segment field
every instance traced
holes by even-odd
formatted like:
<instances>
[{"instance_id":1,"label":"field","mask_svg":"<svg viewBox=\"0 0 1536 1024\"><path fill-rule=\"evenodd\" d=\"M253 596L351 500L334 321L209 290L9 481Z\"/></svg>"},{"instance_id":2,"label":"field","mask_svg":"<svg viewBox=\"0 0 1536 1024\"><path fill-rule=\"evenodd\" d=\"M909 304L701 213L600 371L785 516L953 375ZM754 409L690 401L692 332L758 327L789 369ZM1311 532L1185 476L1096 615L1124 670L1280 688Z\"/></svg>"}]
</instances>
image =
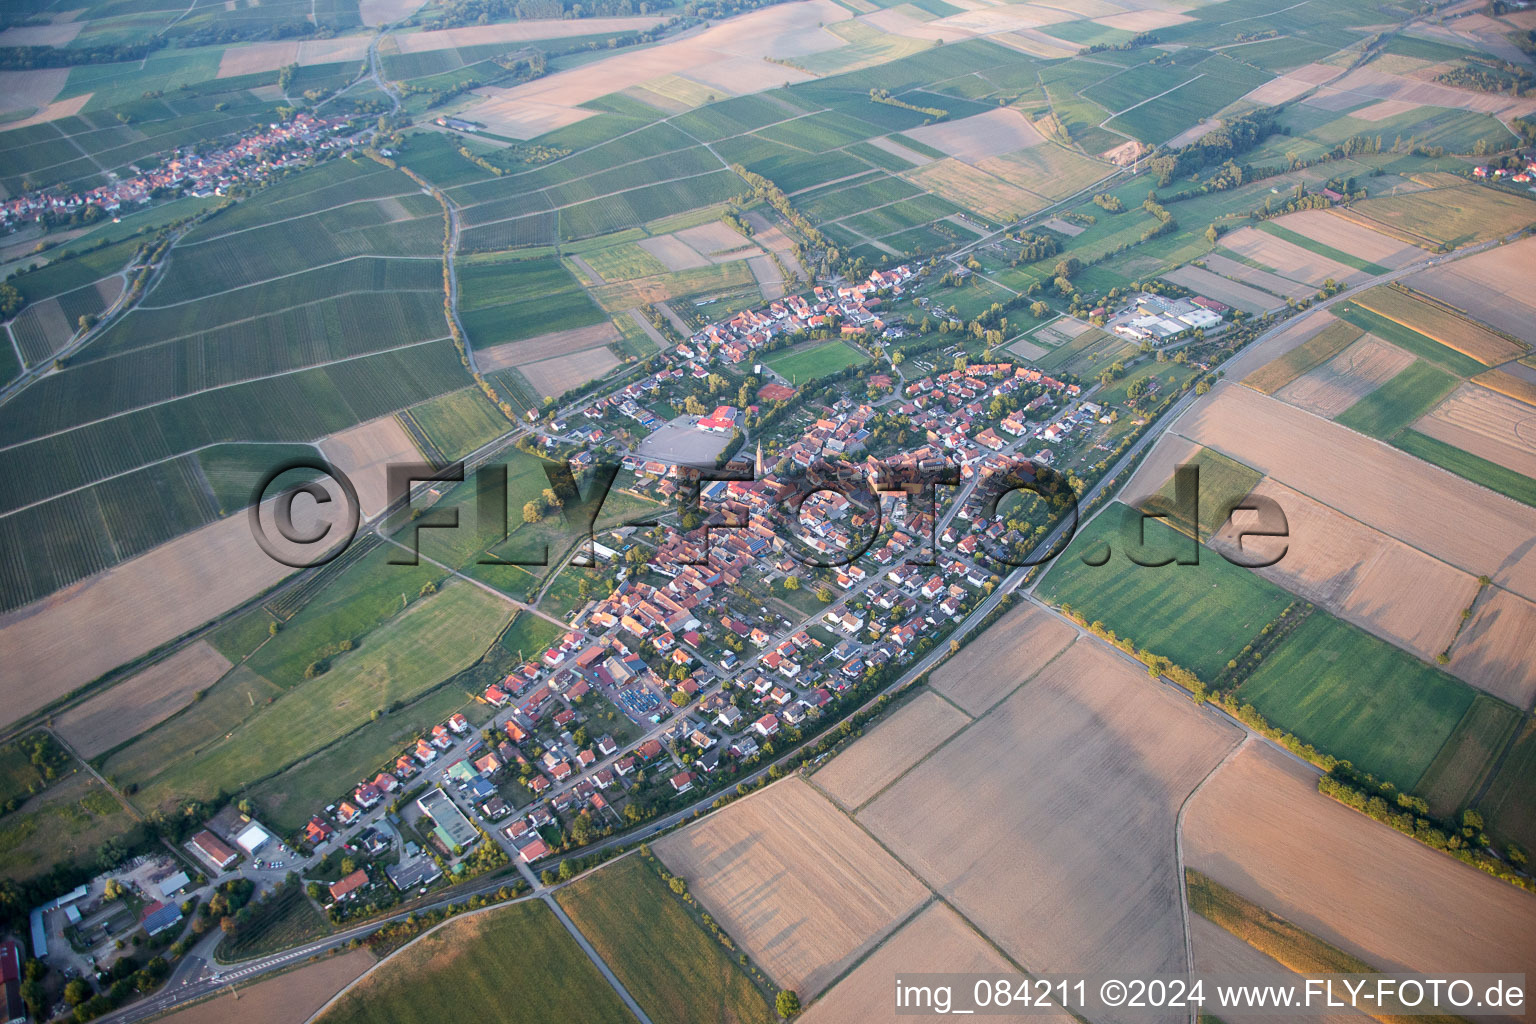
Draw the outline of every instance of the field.
<instances>
[{"instance_id":1,"label":"field","mask_svg":"<svg viewBox=\"0 0 1536 1024\"><path fill-rule=\"evenodd\" d=\"M1255 228L1241 228L1222 237L1220 247L1269 267L1284 277L1318 287L1328 278L1353 285L1367 276L1362 270L1311 251L1278 235Z\"/></svg>"},{"instance_id":2,"label":"field","mask_svg":"<svg viewBox=\"0 0 1536 1024\"><path fill-rule=\"evenodd\" d=\"M1091 328L1076 336L1070 343L1061 346L1038 360L1037 365L1047 372L1061 372L1087 377L1136 351L1135 343L1096 328Z\"/></svg>"},{"instance_id":3,"label":"field","mask_svg":"<svg viewBox=\"0 0 1536 1024\"><path fill-rule=\"evenodd\" d=\"M924 690L875 726L872 730L843 751L815 775L814 783L840 805L851 810L865 803L972 720L944 698Z\"/></svg>"},{"instance_id":4,"label":"field","mask_svg":"<svg viewBox=\"0 0 1536 1024\"><path fill-rule=\"evenodd\" d=\"M1520 938L1536 928L1536 902L1511 896L1506 884L1392 830L1316 792L1316 772L1264 744L1251 743L1205 784L1186 809L1183 832L1187 865L1317 937L1385 971L1428 971L1453 960L1468 970L1531 970L1536 952ZM1417 882L1403 887L1405 877Z\"/></svg>"},{"instance_id":5,"label":"field","mask_svg":"<svg viewBox=\"0 0 1536 1024\"><path fill-rule=\"evenodd\" d=\"M1375 441L1241 387L1222 382L1212 392L1212 400L1194 406L1173 425L1180 435L1215 449L1355 519L1474 575L1489 574L1497 584L1528 598L1536 598L1536 561L1525 552L1523 539L1536 535L1536 510L1484 492L1471 492L1461 479Z\"/></svg>"},{"instance_id":6,"label":"field","mask_svg":"<svg viewBox=\"0 0 1536 1024\"><path fill-rule=\"evenodd\" d=\"M1471 454L1461 449L1410 429L1403 432L1393 439L1393 445L1468 480L1527 505L1536 506L1536 481L1498 464Z\"/></svg>"},{"instance_id":7,"label":"field","mask_svg":"<svg viewBox=\"0 0 1536 1024\"><path fill-rule=\"evenodd\" d=\"M1487 366L1497 365L1525 354L1527 349L1485 329L1471 320L1395 288L1378 286L1353 299L1356 304L1378 315L1407 327Z\"/></svg>"},{"instance_id":8,"label":"field","mask_svg":"<svg viewBox=\"0 0 1536 1024\"><path fill-rule=\"evenodd\" d=\"M1410 275L1404 283L1453 307L1463 310L1476 310L1477 317L1495 328L1536 345L1536 299L1525 285L1529 261L1536 252L1536 239L1526 239Z\"/></svg>"},{"instance_id":9,"label":"field","mask_svg":"<svg viewBox=\"0 0 1536 1024\"><path fill-rule=\"evenodd\" d=\"M1038 972L1120 970L1157 973L1183 970L1184 946L1174 848L1175 816L1184 797L1242 737L1240 732L1147 678L1145 671L1097 641L1080 640L969 729L921 763L860 812L859 820L1010 957ZM1133 844L1106 844L1102 835L1132 828L1142 840Z\"/></svg>"},{"instance_id":10,"label":"field","mask_svg":"<svg viewBox=\"0 0 1536 1024\"><path fill-rule=\"evenodd\" d=\"M423 456L396 416L384 416L365 422L321 440L319 446L322 455L349 476L357 491L363 517L371 518L382 512L392 498L388 491L388 467L419 461Z\"/></svg>"},{"instance_id":11,"label":"field","mask_svg":"<svg viewBox=\"0 0 1536 1024\"><path fill-rule=\"evenodd\" d=\"M1443 402L1413 424L1413 430L1527 477L1536 478L1536 409L1508 397L1472 384L1462 384Z\"/></svg>"},{"instance_id":12,"label":"field","mask_svg":"<svg viewBox=\"0 0 1536 1024\"><path fill-rule=\"evenodd\" d=\"M789 348L772 354L764 359L765 364L776 373L795 384L805 383L865 361L866 357L845 342L832 341L805 348Z\"/></svg>"},{"instance_id":13,"label":"field","mask_svg":"<svg viewBox=\"0 0 1536 1024\"><path fill-rule=\"evenodd\" d=\"M115 797L83 770L77 769L72 775L54 783L41 795L34 797L18 810L0 819L0 877L22 881L45 873L55 865L73 860L94 865L98 850L107 840L120 837L131 830L135 823Z\"/></svg>"},{"instance_id":14,"label":"field","mask_svg":"<svg viewBox=\"0 0 1536 1024\"><path fill-rule=\"evenodd\" d=\"M1518 740L1508 753L1485 794L1477 806L1484 814L1491 833L1504 840L1518 842L1526 851L1536 847L1536 763L1536 728L1528 718L1522 725Z\"/></svg>"},{"instance_id":15,"label":"field","mask_svg":"<svg viewBox=\"0 0 1536 1024\"><path fill-rule=\"evenodd\" d=\"M518 369L541 396L557 397L572 389L602 377L620 365L620 361L608 347L589 348L560 357L520 365Z\"/></svg>"},{"instance_id":16,"label":"field","mask_svg":"<svg viewBox=\"0 0 1536 1024\"><path fill-rule=\"evenodd\" d=\"M210 797L222 789L231 793L325 747L368 722L372 712L396 701L407 701L427 691L479 656L505 621L506 609L500 600L462 582L447 587L413 607L354 651L337 658L333 667L315 681L294 686L282 698L254 713L228 738L220 737L202 749L190 750L141 784L139 799L147 808L184 795Z\"/></svg>"},{"instance_id":17,"label":"field","mask_svg":"<svg viewBox=\"0 0 1536 1024\"><path fill-rule=\"evenodd\" d=\"M1502 590L1492 590L1478 605L1473 616L1465 625L1451 650L1450 671L1474 686L1528 711L1536 697L1536 664L1526 655L1536 643L1536 604Z\"/></svg>"},{"instance_id":18,"label":"field","mask_svg":"<svg viewBox=\"0 0 1536 1024\"><path fill-rule=\"evenodd\" d=\"M1372 336L1366 336L1327 362L1273 393L1282 401L1326 418L1334 419L1404 370L1415 361L1413 356Z\"/></svg>"},{"instance_id":19,"label":"field","mask_svg":"<svg viewBox=\"0 0 1536 1024\"><path fill-rule=\"evenodd\" d=\"M1461 612L1478 592L1475 577L1340 513L1294 489L1268 479L1254 487L1255 493L1276 503L1286 516L1286 538L1249 537L1242 546L1251 560L1280 558L1273 565L1254 571L1287 590L1427 660L1434 660L1454 639ZM1236 547L1235 533L1252 527L1252 513L1237 513L1231 526L1211 542L1217 550L1228 551Z\"/></svg>"},{"instance_id":20,"label":"field","mask_svg":"<svg viewBox=\"0 0 1536 1024\"><path fill-rule=\"evenodd\" d=\"M1351 270L1374 276L1385 275L1390 269L1333 247L1306 235L1282 226L1274 220L1268 220L1257 226L1257 230L1299 249L1313 254L1347 271ZM1299 269L1305 259L1298 253L1294 255ZM1345 280L1336 276L1335 280Z\"/></svg>"},{"instance_id":21,"label":"field","mask_svg":"<svg viewBox=\"0 0 1536 1024\"><path fill-rule=\"evenodd\" d=\"M222 989L216 997L163 1017L166 1024L225 1024L239 1015L248 1013L271 1024L303 1024L328 1000L375 963L373 955L363 948L308 963L296 969L257 981L247 986Z\"/></svg>"},{"instance_id":22,"label":"field","mask_svg":"<svg viewBox=\"0 0 1536 1024\"><path fill-rule=\"evenodd\" d=\"M1425 257L1423 249L1326 210L1307 210L1281 216L1271 223L1336 251L1390 269L1396 269Z\"/></svg>"},{"instance_id":23,"label":"field","mask_svg":"<svg viewBox=\"0 0 1536 1024\"><path fill-rule=\"evenodd\" d=\"M1117 503L1108 507L1081 530L1036 588L1040 596L1099 622L1139 648L1161 655L1210 682L1290 601L1282 590L1207 550L1194 548L1194 541L1159 521L1144 520L1145 549L1136 557L1151 563L1199 552L1199 565L1143 566L1131 561L1127 544L1136 542L1139 513ZM1108 561L1096 567L1085 563L1084 556L1101 554L1106 544L1113 550Z\"/></svg>"},{"instance_id":24,"label":"field","mask_svg":"<svg viewBox=\"0 0 1536 1024\"><path fill-rule=\"evenodd\" d=\"M810 1006L801 1019L807 1024L841 1024L854 1020L866 1024L904 1024L909 1018L894 1012L891 996L891 979L918 966L925 972L980 974L1010 973L1013 967L953 909L942 903L933 902L888 939L875 952ZM1054 1016L1034 1011L1028 1019L1064 1024L1073 1018L1064 1013Z\"/></svg>"},{"instance_id":25,"label":"field","mask_svg":"<svg viewBox=\"0 0 1536 1024\"><path fill-rule=\"evenodd\" d=\"M319 911L309 900L301 884L283 885L280 890L265 897L253 907L252 919L238 936L222 940L216 951L220 960L225 962L253 958L286 949L329 934L330 927Z\"/></svg>"},{"instance_id":26,"label":"field","mask_svg":"<svg viewBox=\"0 0 1536 1024\"><path fill-rule=\"evenodd\" d=\"M1508 705L1480 694L1414 787L1414 792L1427 800L1432 814L1443 819L1453 819L1467 804L1487 777L1507 742L1520 724L1520 715Z\"/></svg>"},{"instance_id":27,"label":"field","mask_svg":"<svg viewBox=\"0 0 1536 1024\"><path fill-rule=\"evenodd\" d=\"M1407 791L1421 776L1472 703L1474 690L1364 631L1320 612L1313 615L1274 649L1238 690L1239 698L1255 707L1274 725Z\"/></svg>"},{"instance_id":28,"label":"field","mask_svg":"<svg viewBox=\"0 0 1536 1024\"><path fill-rule=\"evenodd\" d=\"M1404 325L1381 316L1351 302L1344 302L1331 308L1338 317L1363 329L1375 336L1461 377L1470 377L1487 371L1481 363L1434 340Z\"/></svg>"},{"instance_id":29,"label":"field","mask_svg":"<svg viewBox=\"0 0 1536 1024\"><path fill-rule=\"evenodd\" d=\"M82 758L90 759L157 724L198 698L230 668L230 661L204 641L189 646L126 679L107 692L94 697L58 716L54 724L59 733Z\"/></svg>"},{"instance_id":30,"label":"field","mask_svg":"<svg viewBox=\"0 0 1536 1024\"><path fill-rule=\"evenodd\" d=\"M1175 452L1178 444L1174 441L1158 445L1156 453L1144 461L1135 478L1138 486L1126 493L1145 493L1147 497L1132 499L1142 511L1164 513L1163 521L1181 532L1205 542L1223 528L1232 517L1236 503L1247 497L1261 480L1260 475L1251 469L1208 449L1196 448L1191 452ZM1187 518L1187 510L1176 503L1175 466L1188 464L1198 469L1198 523Z\"/></svg>"},{"instance_id":31,"label":"field","mask_svg":"<svg viewBox=\"0 0 1536 1024\"><path fill-rule=\"evenodd\" d=\"M557 900L651 1020L680 1024L766 1024L775 1017L761 992L716 939L697 922L668 889L654 869L638 856L629 856L558 891Z\"/></svg>"},{"instance_id":32,"label":"field","mask_svg":"<svg viewBox=\"0 0 1536 1024\"><path fill-rule=\"evenodd\" d=\"M1011 693L1035 670L1060 653L1073 640L1074 632L1071 626L1054 615L1027 604L1011 611L992 629L984 631L936 669L929 680L932 688L974 716L980 716Z\"/></svg>"},{"instance_id":33,"label":"field","mask_svg":"<svg viewBox=\"0 0 1536 1024\"><path fill-rule=\"evenodd\" d=\"M1334 211L1340 217L1426 248L1458 248L1516 232L1536 220L1536 202L1479 185L1465 185L1366 199Z\"/></svg>"},{"instance_id":34,"label":"field","mask_svg":"<svg viewBox=\"0 0 1536 1024\"><path fill-rule=\"evenodd\" d=\"M693 894L780 987L793 989L807 1002L925 901L928 891L829 802L800 780L792 777L749 796L654 844L654 851L669 868L686 879Z\"/></svg>"},{"instance_id":35,"label":"field","mask_svg":"<svg viewBox=\"0 0 1536 1024\"><path fill-rule=\"evenodd\" d=\"M1207 296L1252 314L1258 314L1284 305L1283 300L1262 290L1239 283L1198 267L1187 266L1162 275L1164 279L1189 289L1196 294Z\"/></svg>"},{"instance_id":36,"label":"field","mask_svg":"<svg viewBox=\"0 0 1536 1024\"><path fill-rule=\"evenodd\" d=\"M1388 439L1436 406L1458 384L1458 378L1426 362L1416 360L1374 390L1364 396L1335 419L1339 424L1372 436Z\"/></svg>"},{"instance_id":37,"label":"field","mask_svg":"<svg viewBox=\"0 0 1536 1024\"><path fill-rule=\"evenodd\" d=\"M466 388L437 398L400 413L408 431L422 439L447 462L461 458L505 433L512 426L489 402L478 388Z\"/></svg>"},{"instance_id":38,"label":"field","mask_svg":"<svg viewBox=\"0 0 1536 1024\"><path fill-rule=\"evenodd\" d=\"M438 1015L444 1006L476 1007L477 1019L488 1024L542 1024L547 1021L583 1020L599 1024L631 1024L633 1017L544 902L522 902L451 921L390 957L387 970L375 969L330 1007L318 1020L331 1024L411 1024Z\"/></svg>"},{"instance_id":39,"label":"field","mask_svg":"<svg viewBox=\"0 0 1536 1024\"><path fill-rule=\"evenodd\" d=\"M607 318L560 260L555 257L518 258L505 256L471 258L462 262L458 271L461 293L460 314L464 329L475 349L484 349L510 342L602 323Z\"/></svg>"}]
</instances>

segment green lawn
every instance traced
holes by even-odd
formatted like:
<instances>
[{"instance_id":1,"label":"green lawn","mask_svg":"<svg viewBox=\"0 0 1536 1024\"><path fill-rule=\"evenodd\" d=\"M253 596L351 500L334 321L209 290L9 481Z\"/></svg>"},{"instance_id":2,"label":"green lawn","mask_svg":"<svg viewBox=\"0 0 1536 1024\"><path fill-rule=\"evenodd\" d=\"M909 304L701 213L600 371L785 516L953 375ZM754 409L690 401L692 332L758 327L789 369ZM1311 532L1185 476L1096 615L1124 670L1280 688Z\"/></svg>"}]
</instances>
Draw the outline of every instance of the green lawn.
<instances>
[{"instance_id":1,"label":"green lawn","mask_svg":"<svg viewBox=\"0 0 1536 1024\"><path fill-rule=\"evenodd\" d=\"M1364 397L1336 418L1337 423L1378 438L1389 439L1433 408L1460 382L1459 378L1420 359L1406 367L1380 387Z\"/></svg>"},{"instance_id":2,"label":"green lawn","mask_svg":"<svg viewBox=\"0 0 1536 1024\"><path fill-rule=\"evenodd\" d=\"M508 617L505 602L472 585L454 582L416 605L350 652L336 658L328 673L294 687L270 704L258 708L226 738L216 741L206 750L173 763L140 790L139 800L153 808L175 798L209 798L221 791L234 792L330 746L395 703L413 700L479 658Z\"/></svg>"},{"instance_id":3,"label":"green lawn","mask_svg":"<svg viewBox=\"0 0 1536 1024\"><path fill-rule=\"evenodd\" d=\"M1410 429L1403 431L1391 440L1395 446L1473 482L1531 506L1536 506L1536 481L1512 470Z\"/></svg>"},{"instance_id":4,"label":"green lawn","mask_svg":"<svg viewBox=\"0 0 1536 1024\"><path fill-rule=\"evenodd\" d=\"M777 373L796 384L802 384L867 361L867 357L844 342L834 340L808 347L799 346L779 351L765 358L764 362Z\"/></svg>"},{"instance_id":5,"label":"green lawn","mask_svg":"<svg viewBox=\"0 0 1536 1024\"><path fill-rule=\"evenodd\" d=\"M1140 566L1127 558L1125 537L1136 539L1135 524L1140 515L1116 502L1081 530L1040 583L1037 591L1045 600L1068 606L1145 649L1168 658L1208 681L1216 678L1228 662L1292 601L1288 594L1247 569L1239 568L1208 549L1199 548L1199 565ZM1146 550L1137 557L1149 562L1188 551L1193 541L1157 520L1145 520ZM1113 551L1107 563L1097 567L1086 564L1083 556L1101 553L1107 543Z\"/></svg>"},{"instance_id":6,"label":"green lawn","mask_svg":"<svg viewBox=\"0 0 1536 1024\"><path fill-rule=\"evenodd\" d=\"M336 1003L319 1019L325 1024L411 1024L440 1019L455 1007L481 1024L544 1024L579 1021L583 1024L632 1024L635 1020L546 904L531 900L453 921L396 955L388 970L376 971Z\"/></svg>"},{"instance_id":7,"label":"green lawn","mask_svg":"<svg viewBox=\"0 0 1536 1024\"><path fill-rule=\"evenodd\" d=\"M651 1019L676 1024L767 1023L777 1019L762 993L715 938L700 925L663 883L656 871L636 854L585 877L557 894L561 905Z\"/></svg>"},{"instance_id":8,"label":"green lawn","mask_svg":"<svg viewBox=\"0 0 1536 1024\"><path fill-rule=\"evenodd\" d=\"M1317 610L1273 651L1238 690L1239 697L1259 710L1272 725L1407 791L1425 772L1472 703L1476 691L1375 636Z\"/></svg>"},{"instance_id":9,"label":"green lawn","mask_svg":"<svg viewBox=\"0 0 1536 1024\"><path fill-rule=\"evenodd\" d=\"M1450 737L1415 786L1413 791L1429 802L1432 813L1447 818L1454 816L1475 793L1520 721L1520 713L1513 707L1484 694L1478 694Z\"/></svg>"},{"instance_id":10,"label":"green lawn","mask_svg":"<svg viewBox=\"0 0 1536 1024\"><path fill-rule=\"evenodd\" d=\"M545 619L527 612L518 612L499 640L500 646L510 654L520 655L525 659L535 659L559 639L562 630Z\"/></svg>"}]
</instances>

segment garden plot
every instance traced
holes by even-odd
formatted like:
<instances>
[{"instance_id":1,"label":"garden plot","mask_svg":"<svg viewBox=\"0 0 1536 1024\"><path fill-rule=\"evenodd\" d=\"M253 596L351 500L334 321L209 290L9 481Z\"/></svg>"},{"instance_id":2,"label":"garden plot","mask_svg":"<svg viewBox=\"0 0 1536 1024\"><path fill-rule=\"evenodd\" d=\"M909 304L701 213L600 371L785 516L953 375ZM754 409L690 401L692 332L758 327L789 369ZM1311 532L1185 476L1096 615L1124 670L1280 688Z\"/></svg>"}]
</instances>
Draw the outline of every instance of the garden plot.
<instances>
[{"instance_id":1,"label":"garden plot","mask_svg":"<svg viewBox=\"0 0 1536 1024\"><path fill-rule=\"evenodd\" d=\"M1241 739L1242 731L1147 678L1146 670L1100 642L1082 640L1048 665L1008 699L908 773L860 812L857 818L1007 954L1033 971L1178 973L1186 967L1179 880L1175 855L1175 817L1184 798ZM1098 1021L1128 1019L1107 1012Z\"/></svg>"},{"instance_id":2,"label":"garden plot","mask_svg":"<svg viewBox=\"0 0 1536 1024\"><path fill-rule=\"evenodd\" d=\"M1414 356L1372 335L1366 335L1337 356L1275 392L1275 397L1304 410L1333 419L1414 362Z\"/></svg>"},{"instance_id":3,"label":"garden plot","mask_svg":"<svg viewBox=\"0 0 1536 1024\"><path fill-rule=\"evenodd\" d=\"M906 134L912 138L967 163L974 163L1044 142L1043 138L1021 111L1011 108L1002 108L952 121L941 122L909 129Z\"/></svg>"},{"instance_id":4,"label":"garden plot","mask_svg":"<svg viewBox=\"0 0 1536 1024\"><path fill-rule=\"evenodd\" d=\"M1536 931L1536 902L1505 883L1428 847L1316 792L1316 771L1266 744L1251 742L1202 786L1186 810L1183 832L1186 863L1249 900L1384 971L1435 971L1454 961L1463 971L1536 971L1536 945L1527 941Z\"/></svg>"},{"instance_id":5,"label":"garden plot","mask_svg":"<svg viewBox=\"0 0 1536 1024\"><path fill-rule=\"evenodd\" d=\"M1405 283L1454 307L1475 313L1477 318L1502 331L1536 345L1536 290L1530 287L1531 268L1536 259L1536 237L1528 237L1516 242L1418 272L1405 279Z\"/></svg>"},{"instance_id":6,"label":"garden plot","mask_svg":"<svg viewBox=\"0 0 1536 1024\"><path fill-rule=\"evenodd\" d=\"M1182 436L1211 447L1335 509L1473 575L1484 575L1529 599L1536 599L1536 555L1528 540L1536 534L1536 509L1468 486L1458 477L1385 444L1225 381L1212 390L1211 400L1192 406L1172 427Z\"/></svg>"},{"instance_id":7,"label":"garden plot","mask_svg":"<svg viewBox=\"0 0 1536 1024\"><path fill-rule=\"evenodd\" d=\"M824 797L798 778L788 778L749 796L654 844L653 850L670 869L686 879L693 894L775 983L809 1000L928 899L927 889Z\"/></svg>"},{"instance_id":8,"label":"garden plot","mask_svg":"<svg viewBox=\"0 0 1536 1024\"><path fill-rule=\"evenodd\" d=\"M230 661L204 641L199 641L140 671L121 683L58 716L54 727L82 758L89 759L115 747L162 721L192 702L198 694L212 686L231 666Z\"/></svg>"},{"instance_id":9,"label":"garden plot","mask_svg":"<svg viewBox=\"0 0 1536 1024\"><path fill-rule=\"evenodd\" d=\"M1530 709L1536 696L1536 660L1529 655L1536 647L1536 604L1502 590L1494 590L1479 602L1473 617L1462 630L1452 648L1448 671L1472 685L1525 710Z\"/></svg>"},{"instance_id":10,"label":"garden plot","mask_svg":"<svg viewBox=\"0 0 1536 1024\"><path fill-rule=\"evenodd\" d=\"M1341 617L1430 661L1454 639L1461 612L1478 592L1475 577L1339 513L1293 489L1266 478L1252 492L1275 501L1286 514L1288 538L1249 537L1241 546L1249 560L1285 553L1273 566L1257 570L1261 576ZM1256 514L1239 510L1210 542L1215 550L1237 553L1239 532L1257 527Z\"/></svg>"},{"instance_id":11,"label":"garden plot","mask_svg":"<svg viewBox=\"0 0 1536 1024\"><path fill-rule=\"evenodd\" d=\"M801 1018L804 1024L844 1024L853 1020L863 1024L910 1024L911 1017L895 1014L891 994L892 978L911 971L976 974L1012 973L1013 967L951 907L935 901L894 934L857 968L817 1000ZM1074 1019L1064 1013L1051 1015L1034 1012L1028 1015L1009 1015L990 1019L1021 1024L1029 1022L1069 1023Z\"/></svg>"},{"instance_id":12,"label":"garden plot","mask_svg":"<svg viewBox=\"0 0 1536 1024\"><path fill-rule=\"evenodd\" d=\"M1252 314L1258 314L1284 306L1283 300L1264 291L1235 282L1204 269L1191 266L1186 266L1161 276L1166 280L1187 288L1199 295L1209 297Z\"/></svg>"},{"instance_id":13,"label":"garden plot","mask_svg":"<svg viewBox=\"0 0 1536 1024\"><path fill-rule=\"evenodd\" d=\"M1011 693L1031 675L1063 650L1074 640L1075 630L1062 619L1034 605L1026 604L1012 611L993 628L984 631L931 673L930 686L974 715L981 715Z\"/></svg>"},{"instance_id":14,"label":"garden plot","mask_svg":"<svg viewBox=\"0 0 1536 1024\"><path fill-rule=\"evenodd\" d=\"M476 351L476 363L482 371L492 371L527 365L604 346L620 339L621 335L610 319L597 324L554 332Z\"/></svg>"},{"instance_id":15,"label":"garden plot","mask_svg":"<svg viewBox=\"0 0 1536 1024\"><path fill-rule=\"evenodd\" d=\"M856 808L867 801L969 722L970 717L935 693L923 691L892 714L838 755L814 776L815 784L845 808Z\"/></svg>"},{"instance_id":16,"label":"garden plot","mask_svg":"<svg viewBox=\"0 0 1536 1024\"><path fill-rule=\"evenodd\" d=\"M1348 284L1355 284L1368 278L1365 273L1293 244L1287 241L1251 227L1245 227L1222 237L1220 247L1274 269L1279 275L1318 287L1328 278Z\"/></svg>"},{"instance_id":17,"label":"garden plot","mask_svg":"<svg viewBox=\"0 0 1536 1024\"><path fill-rule=\"evenodd\" d=\"M1277 225L1312 239L1318 243L1390 269L1397 269L1426 256L1421 249L1361 224L1340 217L1327 210L1304 210L1282 216L1274 220Z\"/></svg>"},{"instance_id":18,"label":"garden plot","mask_svg":"<svg viewBox=\"0 0 1536 1024\"><path fill-rule=\"evenodd\" d=\"M1461 385L1436 408L1413 424L1413 429L1480 457L1530 477L1536 478L1536 408L1506 396L1471 383Z\"/></svg>"},{"instance_id":19,"label":"garden plot","mask_svg":"<svg viewBox=\"0 0 1536 1024\"><path fill-rule=\"evenodd\" d=\"M322 454L349 476L358 493L363 516L372 519L389 504L387 473L388 466L421 461L423 457L396 416L387 414L321 440L319 446Z\"/></svg>"}]
</instances>

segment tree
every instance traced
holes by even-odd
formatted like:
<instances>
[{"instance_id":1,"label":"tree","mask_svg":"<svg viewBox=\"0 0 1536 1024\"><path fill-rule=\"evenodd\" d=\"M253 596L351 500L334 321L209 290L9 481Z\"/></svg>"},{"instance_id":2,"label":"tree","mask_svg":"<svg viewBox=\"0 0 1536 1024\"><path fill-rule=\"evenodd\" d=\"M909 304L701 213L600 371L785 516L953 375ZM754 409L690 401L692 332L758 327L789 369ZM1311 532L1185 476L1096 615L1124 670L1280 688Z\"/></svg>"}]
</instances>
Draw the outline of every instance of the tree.
<instances>
[{"instance_id":1,"label":"tree","mask_svg":"<svg viewBox=\"0 0 1536 1024\"><path fill-rule=\"evenodd\" d=\"M94 994L88 982L80 978L75 978L67 982L63 991L64 1000L70 1007L76 1007L88 1000Z\"/></svg>"},{"instance_id":2,"label":"tree","mask_svg":"<svg viewBox=\"0 0 1536 1024\"><path fill-rule=\"evenodd\" d=\"M782 1018L790 1018L797 1015L802 1008L797 994L794 990L784 989L779 992L775 1001L776 1010Z\"/></svg>"},{"instance_id":3,"label":"tree","mask_svg":"<svg viewBox=\"0 0 1536 1024\"><path fill-rule=\"evenodd\" d=\"M529 501L523 506L523 521L528 524L538 523L542 519L543 514L537 502Z\"/></svg>"},{"instance_id":4,"label":"tree","mask_svg":"<svg viewBox=\"0 0 1536 1024\"><path fill-rule=\"evenodd\" d=\"M794 575L789 575L784 579L783 584L784 590L789 591L797 591L800 587L800 580L798 576Z\"/></svg>"},{"instance_id":5,"label":"tree","mask_svg":"<svg viewBox=\"0 0 1536 1024\"><path fill-rule=\"evenodd\" d=\"M553 488L545 488L542 492L542 498L546 506L552 509L558 509L563 507L563 501Z\"/></svg>"},{"instance_id":6,"label":"tree","mask_svg":"<svg viewBox=\"0 0 1536 1024\"><path fill-rule=\"evenodd\" d=\"M1043 318L1050 313L1050 307L1044 301L1036 300L1029 307L1031 314L1038 319Z\"/></svg>"}]
</instances>

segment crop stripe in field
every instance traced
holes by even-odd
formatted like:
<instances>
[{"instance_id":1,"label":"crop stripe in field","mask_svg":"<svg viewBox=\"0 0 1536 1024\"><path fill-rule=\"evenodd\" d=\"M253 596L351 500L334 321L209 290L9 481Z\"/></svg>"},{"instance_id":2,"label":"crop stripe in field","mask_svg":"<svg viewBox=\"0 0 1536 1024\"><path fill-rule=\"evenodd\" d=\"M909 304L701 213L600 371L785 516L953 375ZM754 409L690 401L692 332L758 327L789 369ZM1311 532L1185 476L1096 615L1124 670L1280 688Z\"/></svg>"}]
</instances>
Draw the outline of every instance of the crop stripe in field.
<instances>
[{"instance_id":1,"label":"crop stripe in field","mask_svg":"<svg viewBox=\"0 0 1536 1024\"><path fill-rule=\"evenodd\" d=\"M262 221L257 223L201 238L195 241L179 243L181 249L185 250L254 230L259 230L296 220L300 220L356 205L376 203L385 199L394 199L419 194L419 189L408 189L399 193L351 200L331 206L312 210L279 219Z\"/></svg>"},{"instance_id":2,"label":"crop stripe in field","mask_svg":"<svg viewBox=\"0 0 1536 1024\"><path fill-rule=\"evenodd\" d=\"M288 369L277 373L240 380L165 399L119 412L99 419L78 423L69 427L20 442L0 446L0 451L18 449L28 445L64 435L88 427L108 422L128 415L208 393L305 372L451 340L445 336L410 342L405 344L305 366Z\"/></svg>"}]
</instances>

